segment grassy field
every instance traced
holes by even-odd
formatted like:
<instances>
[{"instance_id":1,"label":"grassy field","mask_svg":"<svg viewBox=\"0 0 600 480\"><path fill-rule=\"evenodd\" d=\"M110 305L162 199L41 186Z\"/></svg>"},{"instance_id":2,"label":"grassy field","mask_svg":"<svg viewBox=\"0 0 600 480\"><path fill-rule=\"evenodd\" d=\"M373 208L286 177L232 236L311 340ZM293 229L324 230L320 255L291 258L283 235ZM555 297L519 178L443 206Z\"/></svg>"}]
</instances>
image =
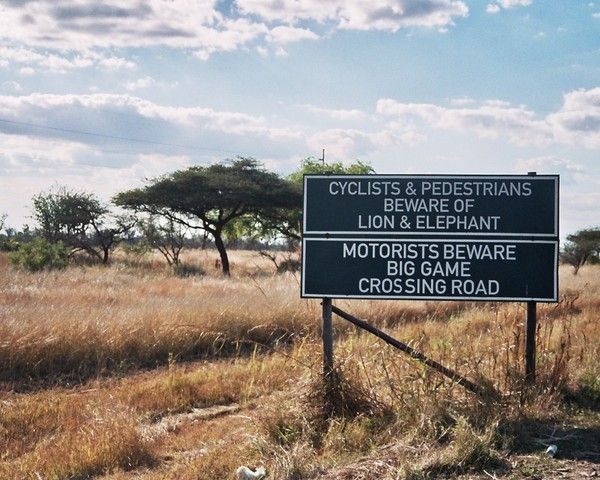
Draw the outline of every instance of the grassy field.
<instances>
[{"instance_id":1,"label":"grassy field","mask_svg":"<svg viewBox=\"0 0 600 480\"><path fill-rule=\"evenodd\" d=\"M323 387L320 381L319 301L299 299L299 278L293 274L275 275L273 264L253 252L232 252L233 278L224 280L215 267L216 251L190 251L183 260L199 275L175 276L155 257L134 258L120 253L110 267L74 266L64 271L31 274L11 269L5 256L0 256L0 479L134 479L229 479L239 465L265 466L271 479L579 478L600 473L600 333L600 267L584 267L577 276L561 268L561 303L538 306L538 381L535 388L523 387L524 305L444 302L340 301L335 304L382 327L391 334L500 395L475 396L372 337L336 319L337 400L334 418L325 419L322 412ZM555 459L543 453L550 443L559 446Z\"/></svg>"}]
</instances>

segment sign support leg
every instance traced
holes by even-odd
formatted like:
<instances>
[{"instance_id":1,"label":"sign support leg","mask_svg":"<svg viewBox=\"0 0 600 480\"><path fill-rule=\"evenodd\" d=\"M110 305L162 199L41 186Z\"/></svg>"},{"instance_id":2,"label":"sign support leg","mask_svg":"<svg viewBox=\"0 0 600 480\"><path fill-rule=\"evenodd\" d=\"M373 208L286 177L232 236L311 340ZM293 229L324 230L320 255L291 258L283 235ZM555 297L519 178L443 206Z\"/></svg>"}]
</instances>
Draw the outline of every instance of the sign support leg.
<instances>
[{"instance_id":1,"label":"sign support leg","mask_svg":"<svg viewBox=\"0 0 600 480\"><path fill-rule=\"evenodd\" d=\"M325 390L325 396L326 412L330 412L332 407L333 385L333 371L334 367L333 360L333 342L332 319L332 300L329 298L323 298L322 305L322 330L323 352L323 382Z\"/></svg>"},{"instance_id":2,"label":"sign support leg","mask_svg":"<svg viewBox=\"0 0 600 480\"><path fill-rule=\"evenodd\" d=\"M526 334L525 357L525 379L526 383L532 385L535 383L536 369L535 363L536 359L536 332L537 322L536 307L537 303L534 301L527 301Z\"/></svg>"}]
</instances>

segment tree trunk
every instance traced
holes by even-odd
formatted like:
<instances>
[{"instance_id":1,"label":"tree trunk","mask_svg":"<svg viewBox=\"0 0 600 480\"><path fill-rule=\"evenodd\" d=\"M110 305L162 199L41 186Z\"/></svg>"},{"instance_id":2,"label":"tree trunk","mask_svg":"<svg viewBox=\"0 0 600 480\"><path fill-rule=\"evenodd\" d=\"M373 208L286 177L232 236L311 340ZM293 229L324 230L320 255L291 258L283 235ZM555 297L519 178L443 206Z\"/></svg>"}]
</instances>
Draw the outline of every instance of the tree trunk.
<instances>
[{"instance_id":1,"label":"tree trunk","mask_svg":"<svg viewBox=\"0 0 600 480\"><path fill-rule=\"evenodd\" d=\"M110 246L103 246L102 248L103 250L102 264L107 264L109 259Z\"/></svg>"},{"instance_id":2,"label":"tree trunk","mask_svg":"<svg viewBox=\"0 0 600 480\"><path fill-rule=\"evenodd\" d=\"M222 270L223 275L230 276L230 269L228 257L221 235L221 231L212 232L215 241L215 245L220 255Z\"/></svg>"}]
</instances>

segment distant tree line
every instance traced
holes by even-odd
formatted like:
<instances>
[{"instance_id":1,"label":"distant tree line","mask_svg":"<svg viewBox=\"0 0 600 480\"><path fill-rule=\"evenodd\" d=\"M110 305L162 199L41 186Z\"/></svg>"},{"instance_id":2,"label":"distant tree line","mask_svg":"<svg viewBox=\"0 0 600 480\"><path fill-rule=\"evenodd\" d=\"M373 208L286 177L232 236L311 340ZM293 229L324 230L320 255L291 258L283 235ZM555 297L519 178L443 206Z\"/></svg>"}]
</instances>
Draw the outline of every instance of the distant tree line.
<instances>
[{"instance_id":1,"label":"distant tree line","mask_svg":"<svg viewBox=\"0 0 600 480\"><path fill-rule=\"evenodd\" d=\"M112 204L128 214L115 214L110 205L103 203L93 194L61 187L33 196L33 217L37 226L32 232L27 226L21 233L10 230L0 237L0 249L15 250L14 262L35 271L45 260L58 266L65 265L64 259L83 254L100 263L108 263L115 248L124 242L142 249L154 249L161 253L169 265L175 268L180 266L180 252L191 243L214 246L219 254L219 263L225 276L230 274L228 246L252 247L262 249L273 244L296 248L301 238L302 178L305 173L373 173L373 168L359 161L345 167L342 163L325 163L312 158L305 159L299 170L284 178L265 169L263 165L253 158L239 157L209 166L195 166L173 172L151 180L143 187L121 192L113 197ZM38 257L32 265L29 257ZM4 215L0 220L1 227L5 219Z\"/></svg>"},{"instance_id":2,"label":"distant tree line","mask_svg":"<svg viewBox=\"0 0 600 480\"><path fill-rule=\"evenodd\" d=\"M149 180L145 186L121 192L114 196L111 205L103 203L93 194L60 187L34 196L32 200L35 229L25 226L22 231L4 228L7 215L0 215L0 250L14 251L14 262L31 270L42 269L45 265L64 266L72 256L83 254L100 263L108 263L115 248L124 242L130 249L159 251L169 266L177 269L181 263L180 254L185 247L215 247L219 254L219 264L224 275L230 275L228 248L235 247L256 249L273 261L279 271L294 263L289 258L281 264L267 250L275 246L293 251L297 249L301 240L302 184L304 174L327 173L370 174L374 172L371 166L360 161L345 165L340 162L328 163L312 158L305 159L297 170L285 178L267 170L254 158L239 157L208 166L194 166ZM578 231L568 236L561 253L561 261L572 266L575 275L584 264L600 262L600 227ZM124 213L114 213L114 207L118 207Z\"/></svg>"},{"instance_id":3,"label":"distant tree line","mask_svg":"<svg viewBox=\"0 0 600 480\"><path fill-rule=\"evenodd\" d=\"M576 275L581 267L587 263L600 263L600 228L591 228L582 230L567 236L567 240L561 252L561 260L565 263L573 267L573 274Z\"/></svg>"}]
</instances>

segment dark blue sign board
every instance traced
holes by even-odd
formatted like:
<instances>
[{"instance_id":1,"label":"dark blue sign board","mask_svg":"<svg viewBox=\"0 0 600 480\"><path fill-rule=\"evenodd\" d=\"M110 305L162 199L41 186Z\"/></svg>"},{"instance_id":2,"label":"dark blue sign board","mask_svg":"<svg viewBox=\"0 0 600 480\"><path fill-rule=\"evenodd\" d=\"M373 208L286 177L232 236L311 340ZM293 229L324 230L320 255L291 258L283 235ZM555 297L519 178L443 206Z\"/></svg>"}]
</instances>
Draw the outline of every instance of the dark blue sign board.
<instances>
[{"instance_id":1,"label":"dark blue sign board","mask_svg":"<svg viewBox=\"0 0 600 480\"><path fill-rule=\"evenodd\" d=\"M343 239L305 238L303 244L302 292L304 297L395 299L519 301L554 301L557 297L557 269L558 244L553 241L497 240L381 239Z\"/></svg>"},{"instance_id":2,"label":"dark blue sign board","mask_svg":"<svg viewBox=\"0 0 600 480\"><path fill-rule=\"evenodd\" d=\"M389 175L306 175L304 181L302 297L516 301L558 301L558 201L559 179L556 175L525 176Z\"/></svg>"},{"instance_id":3,"label":"dark blue sign board","mask_svg":"<svg viewBox=\"0 0 600 480\"><path fill-rule=\"evenodd\" d=\"M558 237L558 176L413 176L391 175L306 175L304 179L304 235L348 234L371 235L388 234L442 236Z\"/></svg>"}]
</instances>

